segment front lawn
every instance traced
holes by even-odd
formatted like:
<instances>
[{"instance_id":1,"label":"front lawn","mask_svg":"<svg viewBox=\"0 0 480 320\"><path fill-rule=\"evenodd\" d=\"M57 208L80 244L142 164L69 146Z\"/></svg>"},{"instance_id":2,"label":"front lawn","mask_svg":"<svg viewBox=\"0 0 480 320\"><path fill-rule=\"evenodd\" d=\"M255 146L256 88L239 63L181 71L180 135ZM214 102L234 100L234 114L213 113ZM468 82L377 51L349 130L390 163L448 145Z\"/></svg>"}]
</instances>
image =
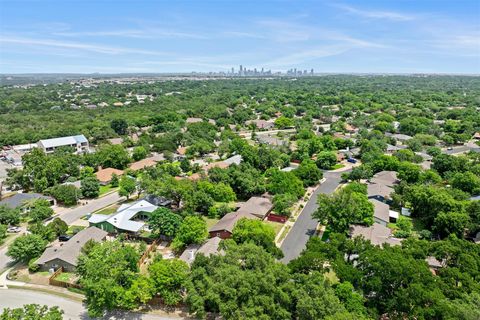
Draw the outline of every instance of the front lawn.
<instances>
[{"instance_id":1,"label":"front lawn","mask_svg":"<svg viewBox=\"0 0 480 320\"><path fill-rule=\"evenodd\" d=\"M119 207L119 205L112 205L99 210L100 211L93 212L96 214L109 215L115 213Z\"/></svg>"},{"instance_id":2,"label":"front lawn","mask_svg":"<svg viewBox=\"0 0 480 320\"><path fill-rule=\"evenodd\" d=\"M345 167L345 165L340 163L337 163L339 164L335 164L332 168L331 166L331 170L335 170Z\"/></svg>"},{"instance_id":3,"label":"front lawn","mask_svg":"<svg viewBox=\"0 0 480 320\"><path fill-rule=\"evenodd\" d=\"M110 185L101 185L100 188L99 193L99 197L101 197L101 196L106 194L107 193L112 191L118 189L118 187L113 187Z\"/></svg>"},{"instance_id":4,"label":"front lawn","mask_svg":"<svg viewBox=\"0 0 480 320\"><path fill-rule=\"evenodd\" d=\"M75 278L75 273L63 272L59 274L55 279L56 280L64 282L71 282L71 280Z\"/></svg>"},{"instance_id":5,"label":"front lawn","mask_svg":"<svg viewBox=\"0 0 480 320\"><path fill-rule=\"evenodd\" d=\"M208 230L213 226L219 221L219 219L203 217L206 222L207 226L207 230Z\"/></svg>"},{"instance_id":6,"label":"front lawn","mask_svg":"<svg viewBox=\"0 0 480 320\"><path fill-rule=\"evenodd\" d=\"M263 221L267 224L273 227L274 231L275 231L275 235L279 235L278 234L282 228L284 224L276 222L270 221Z\"/></svg>"}]
</instances>

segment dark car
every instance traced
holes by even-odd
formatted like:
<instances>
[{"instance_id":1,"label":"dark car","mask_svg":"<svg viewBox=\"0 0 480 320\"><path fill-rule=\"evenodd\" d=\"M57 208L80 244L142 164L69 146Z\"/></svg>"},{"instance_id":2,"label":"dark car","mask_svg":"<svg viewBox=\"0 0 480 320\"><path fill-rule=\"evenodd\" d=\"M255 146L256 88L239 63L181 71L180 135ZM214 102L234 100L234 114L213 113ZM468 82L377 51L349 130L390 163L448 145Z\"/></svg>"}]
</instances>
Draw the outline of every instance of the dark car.
<instances>
[{"instance_id":1,"label":"dark car","mask_svg":"<svg viewBox=\"0 0 480 320\"><path fill-rule=\"evenodd\" d=\"M60 235L58 238L59 241L64 242L69 241L71 237L67 235Z\"/></svg>"},{"instance_id":2,"label":"dark car","mask_svg":"<svg viewBox=\"0 0 480 320\"><path fill-rule=\"evenodd\" d=\"M353 158L349 158L348 160L347 158L347 161L354 164L357 163L357 160Z\"/></svg>"}]
</instances>

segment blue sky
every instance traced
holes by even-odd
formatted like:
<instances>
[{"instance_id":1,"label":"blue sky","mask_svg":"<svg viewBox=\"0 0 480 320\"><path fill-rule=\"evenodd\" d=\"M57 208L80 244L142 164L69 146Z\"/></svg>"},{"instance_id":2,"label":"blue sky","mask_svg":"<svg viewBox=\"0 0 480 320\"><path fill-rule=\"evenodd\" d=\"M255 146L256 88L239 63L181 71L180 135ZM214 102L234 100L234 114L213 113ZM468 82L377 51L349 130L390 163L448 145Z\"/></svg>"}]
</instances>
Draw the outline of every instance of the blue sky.
<instances>
[{"instance_id":1,"label":"blue sky","mask_svg":"<svg viewBox=\"0 0 480 320\"><path fill-rule=\"evenodd\" d=\"M277 70L314 68L316 72L429 73L461 73L480 74L480 0L467 0L299 1L237 0L212 1L72 0L50 1L0 0L0 73L58 72L87 73L225 71L240 65Z\"/></svg>"}]
</instances>

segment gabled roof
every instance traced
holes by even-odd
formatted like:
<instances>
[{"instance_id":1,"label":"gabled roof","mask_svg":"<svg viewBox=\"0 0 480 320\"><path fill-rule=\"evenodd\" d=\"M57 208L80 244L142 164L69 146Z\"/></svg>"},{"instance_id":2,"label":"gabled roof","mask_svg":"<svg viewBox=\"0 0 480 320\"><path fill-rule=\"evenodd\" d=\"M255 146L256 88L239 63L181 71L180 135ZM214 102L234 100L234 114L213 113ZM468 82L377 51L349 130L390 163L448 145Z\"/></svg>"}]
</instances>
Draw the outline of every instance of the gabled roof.
<instances>
[{"instance_id":1,"label":"gabled roof","mask_svg":"<svg viewBox=\"0 0 480 320\"><path fill-rule=\"evenodd\" d=\"M136 221L132 220L138 213L143 212L151 212L155 211L158 207L145 200L141 200L131 204L124 204L118 208L117 212L113 214L109 215L92 214L88 221L95 224L106 221L118 229L133 232L137 232L141 230L145 224L144 222Z\"/></svg>"},{"instance_id":2,"label":"gabled roof","mask_svg":"<svg viewBox=\"0 0 480 320\"><path fill-rule=\"evenodd\" d=\"M389 211L390 206L386 204L375 199L369 199L369 200L374 206L374 217L377 219L387 223L389 222L389 218L390 214Z\"/></svg>"},{"instance_id":3,"label":"gabled roof","mask_svg":"<svg viewBox=\"0 0 480 320\"><path fill-rule=\"evenodd\" d=\"M82 135L84 134L80 135L64 137L41 140L39 142L43 147L47 148L51 148L63 146L76 144L87 143L88 141L84 135Z\"/></svg>"},{"instance_id":4,"label":"gabled roof","mask_svg":"<svg viewBox=\"0 0 480 320\"><path fill-rule=\"evenodd\" d=\"M248 201L243 204L237 211L239 213L246 213L254 215L262 219L272 210L273 206L272 202L268 198L260 197L251 197Z\"/></svg>"},{"instance_id":5,"label":"gabled roof","mask_svg":"<svg viewBox=\"0 0 480 320\"><path fill-rule=\"evenodd\" d=\"M370 183L367 184L367 192L369 197L376 196L388 197L393 191L393 187L397 182L397 173L394 171L381 171L374 175L372 179L370 179Z\"/></svg>"},{"instance_id":6,"label":"gabled roof","mask_svg":"<svg viewBox=\"0 0 480 320\"><path fill-rule=\"evenodd\" d=\"M129 168L134 171L146 168L146 167L150 167L155 166L157 162L152 158L146 158L139 161L130 164Z\"/></svg>"},{"instance_id":7,"label":"gabled roof","mask_svg":"<svg viewBox=\"0 0 480 320\"><path fill-rule=\"evenodd\" d=\"M184 261L190 265L194 262L196 255L200 253L207 257L208 257L214 254L218 254L223 255L225 251L218 251L220 242L223 240L218 237L214 237L209 239L201 245L195 244L190 245L187 247L179 258L179 259Z\"/></svg>"},{"instance_id":8,"label":"gabled roof","mask_svg":"<svg viewBox=\"0 0 480 320\"><path fill-rule=\"evenodd\" d=\"M249 213L236 211L236 212L227 213L224 217L223 217L213 226L209 229L209 232L224 231L226 231L232 233L235 225L237 221L243 218L252 219L258 219L257 217Z\"/></svg>"},{"instance_id":9,"label":"gabled roof","mask_svg":"<svg viewBox=\"0 0 480 320\"><path fill-rule=\"evenodd\" d=\"M52 201L54 199L51 197L36 193L18 193L14 195L6 198L0 201L0 205L4 205L10 208L17 208L22 206L27 201L34 199L43 199L48 201Z\"/></svg>"},{"instance_id":10,"label":"gabled roof","mask_svg":"<svg viewBox=\"0 0 480 320\"><path fill-rule=\"evenodd\" d=\"M106 169L102 169L96 172L95 175L99 181L104 183L109 182L111 181L113 174L116 174L118 176L124 175L122 174L125 173L121 170L113 168L104 168Z\"/></svg>"},{"instance_id":11,"label":"gabled roof","mask_svg":"<svg viewBox=\"0 0 480 320\"><path fill-rule=\"evenodd\" d=\"M59 247L51 247L47 248L41 256L36 263L41 265L53 260L58 259L66 262L72 265L76 266L78 257L83 247L88 240L93 240L98 242L103 240L108 234L108 233L98 228L94 227L90 227L79 232L75 235L68 241Z\"/></svg>"},{"instance_id":12,"label":"gabled roof","mask_svg":"<svg viewBox=\"0 0 480 320\"><path fill-rule=\"evenodd\" d=\"M393 238L391 234L391 230L389 228L378 223L375 223L371 226L353 225L350 229L350 233L352 237L362 236L366 240L370 240L371 243L375 245L381 245L387 243L391 245L399 245L402 241L401 239Z\"/></svg>"}]
</instances>

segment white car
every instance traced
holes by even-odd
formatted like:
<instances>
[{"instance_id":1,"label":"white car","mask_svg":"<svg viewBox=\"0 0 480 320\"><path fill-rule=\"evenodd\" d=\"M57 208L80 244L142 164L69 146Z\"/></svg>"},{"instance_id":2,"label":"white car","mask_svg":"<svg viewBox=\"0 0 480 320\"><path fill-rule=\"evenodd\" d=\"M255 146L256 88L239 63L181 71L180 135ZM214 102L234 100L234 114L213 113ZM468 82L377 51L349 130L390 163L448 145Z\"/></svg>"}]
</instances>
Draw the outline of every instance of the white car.
<instances>
[{"instance_id":1,"label":"white car","mask_svg":"<svg viewBox=\"0 0 480 320\"><path fill-rule=\"evenodd\" d=\"M17 233L21 231L21 228L19 227L11 226L13 227L9 227L7 230L7 232L12 233Z\"/></svg>"}]
</instances>

